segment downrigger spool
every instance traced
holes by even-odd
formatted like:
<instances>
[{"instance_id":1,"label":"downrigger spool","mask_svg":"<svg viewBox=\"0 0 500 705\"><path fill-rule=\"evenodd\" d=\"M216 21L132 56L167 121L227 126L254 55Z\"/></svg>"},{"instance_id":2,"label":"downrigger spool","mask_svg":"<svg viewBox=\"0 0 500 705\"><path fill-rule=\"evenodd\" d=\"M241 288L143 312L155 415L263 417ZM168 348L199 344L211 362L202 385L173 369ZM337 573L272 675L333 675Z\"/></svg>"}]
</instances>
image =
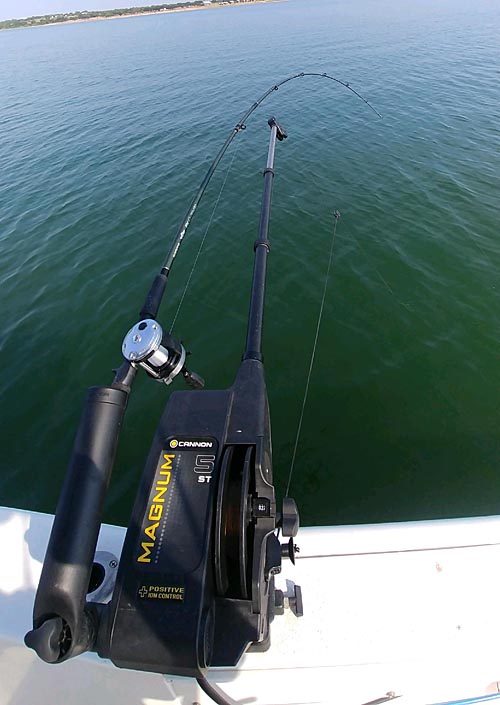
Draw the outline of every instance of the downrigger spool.
<instances>
[{"instance_id":1,"label":"downrigger spool","mask_svg":"<svg viewBox=\"0 0 500 705\"><path fill-rule=\"evenodd\" d=\"M60 663L90 649L120 667L204 679L209 666L234 666L247 649L266 649L270 642L270 624L283 602L283 594L275 589L274 576L281 570L282 555L293 559L299 519L295 501L286 497L278 514L273 483L270 419L261 346L275 145L288 135L273 117L268 121L271 130L258 237L254 244L255 258L245 350L232 387L226 390L203 390L203 378L186 368L186 349L162 328L156 317L172 262L211 174L221 157L220 152L189 209L161 273L156 276L137 323L126 334L122 348L124 360L111 385L89 388L53 525L34 606L33 628L25 637L26 644L48 663ZM167 385L181 374L192 390L172 392L157 428L136 497L116 575L116 580L110 601L88 598L104 501L113 466L118 438L132 384L139 369ZM296 588L295 613L302 614L300 589ZM277 532L290 540L282 546ZM242 121L234 129L233 137L244 126Z\"/></svg>"}]
</instances>

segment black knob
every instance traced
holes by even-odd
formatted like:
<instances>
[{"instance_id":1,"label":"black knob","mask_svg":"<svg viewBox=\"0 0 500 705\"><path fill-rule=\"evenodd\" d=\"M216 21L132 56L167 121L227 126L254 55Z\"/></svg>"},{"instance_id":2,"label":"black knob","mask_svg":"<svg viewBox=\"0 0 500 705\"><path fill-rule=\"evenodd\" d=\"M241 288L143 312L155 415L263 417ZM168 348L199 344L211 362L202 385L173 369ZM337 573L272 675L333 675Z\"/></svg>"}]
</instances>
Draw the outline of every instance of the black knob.
<instances>
[{"instance_id":1,"label":"black knob","mask_svg":"<svg viewBox=\"0 0 500 705\"><path fill-rule=\"evenodd\" d=\"M281 544L281 555L285 558L289 558L295 566L295 554L299 552L299 547L295 545L291 537L287 544Z\"/></svg>"},{"instance_id":2,"label":"black knob","mask_svg":"<svg viewBox=\"0 0 500 705\"><path fill-rule=\"evenodd\" d=\"M297 585L294 585L294 595L291 597L289 597L289 603L292 610L296 617L300 617L304 615L301 587Z\"/></svg>"},{"instance_id":3,"label":"black knob","mask_svg":"<svg viewBox=\"0 0 500 705\"><path fill-rule=\"evenodd\" d=\"M48 663L54 663L58 661L61 654L60 645L64 624L63 620L59 617L55 617L47 620L39 627L30 631L26 634L24 639L26 646L33 649L42 660Z\"/></svg>"},{"instance_id":4,"label":"black knob","mask_svg":"<svg viewBox=\"0 0 500 705\"><path fill-rule=\"evenodd\" d=\"M282 507L281 529L283 537L294 537L297 535L299 528L299 513L295 502L292 498L284 497Z\"/></svg>"}]
</instances>

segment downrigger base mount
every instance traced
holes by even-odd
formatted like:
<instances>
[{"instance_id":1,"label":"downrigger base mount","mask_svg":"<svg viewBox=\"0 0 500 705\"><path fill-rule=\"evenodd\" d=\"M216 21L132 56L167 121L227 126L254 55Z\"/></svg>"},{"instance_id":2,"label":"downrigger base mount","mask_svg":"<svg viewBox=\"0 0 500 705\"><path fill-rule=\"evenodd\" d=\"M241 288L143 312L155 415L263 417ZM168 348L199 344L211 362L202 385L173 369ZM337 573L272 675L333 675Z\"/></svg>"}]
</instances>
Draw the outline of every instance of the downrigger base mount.
<instances>
[{"instance_id":1,"label":"downrigger base mount","mask_svg":"<svg viewBox=\"0 0 500 705\"><path fill-rule=\"evenodd\" d=\"M125 359L110 386L89 388L52 530L35 601L32 629L24 639L47 663L59 663L90 649L121 667L203 679L209 666L234 666L248 648L266 649L270 641L270 623L283 604L283 594L275 589L274 577L281 569L282 555L294 559L299 519L294 501L285 497L281 513L277 513L273 475L270 419L261 348L269 226L276 141L288 136L274 118L269 119L271 131L258 238L254 243L255 259L245 351L232 387L221 391L202 390L203 379L186 368L186 352L182 344L163 331L156 318L168 274L165 266L154 281L138 321L126 335L121 349ZM193 390L172 392L155 434L129 522L111 600L97 603L87 599L105 495L112 471L118 438L132 383L140 368L154 379L170 384L180 373ZM290 540L282 546L277 532ZM299 589L296 614L301 614Z\"/></svg>"}]
</instances>

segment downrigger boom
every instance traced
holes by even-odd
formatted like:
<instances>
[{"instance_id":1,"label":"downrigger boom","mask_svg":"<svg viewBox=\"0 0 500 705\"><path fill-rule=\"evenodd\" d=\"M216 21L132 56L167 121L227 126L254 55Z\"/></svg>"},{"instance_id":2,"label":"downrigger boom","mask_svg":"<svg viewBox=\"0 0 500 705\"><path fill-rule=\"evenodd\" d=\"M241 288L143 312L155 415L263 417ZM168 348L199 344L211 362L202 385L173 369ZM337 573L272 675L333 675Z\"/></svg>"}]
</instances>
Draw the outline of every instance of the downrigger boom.
<instances>
[{"instance_id":1,"label":"downrigger boom","mask_svg":"<svg viewBox=\"0 0 500 705\"><path fill-rule=\"evenodd\" d=\"M53 525L34 606L33 628L25 637L26 644L48 663L60 663L90 649L120 667L203 679L210 666L234 666L247 649L267 649L270 639L270 624L283 602L283 594L274 587L274 575L281 570L282 555L294 559L294 540L300 522L294 500L285 497L281 513L277 511L273 478L270 421L261 346L275 146L288 135L273 117L268 121L271 130L258 237L254 244L255 258L245 350L232 387L225 390L202 390L204 380L186 367L186 352L182 344L164 331L156 319L171 261L155 279L138 321L125 336L122 348L124 360L111 385L89 388ZM134 503L115 580L107 595L98 589L100 577L96 546L102 519L103 505L113 466L119 434L133 381L140 368L154 379L170 384L180 373L192 390L172 392L156 431ZM300 592L297 588L294 612L302 613ZM277 531L290 541L282 546Z\"/></svg>"}]
</instances>

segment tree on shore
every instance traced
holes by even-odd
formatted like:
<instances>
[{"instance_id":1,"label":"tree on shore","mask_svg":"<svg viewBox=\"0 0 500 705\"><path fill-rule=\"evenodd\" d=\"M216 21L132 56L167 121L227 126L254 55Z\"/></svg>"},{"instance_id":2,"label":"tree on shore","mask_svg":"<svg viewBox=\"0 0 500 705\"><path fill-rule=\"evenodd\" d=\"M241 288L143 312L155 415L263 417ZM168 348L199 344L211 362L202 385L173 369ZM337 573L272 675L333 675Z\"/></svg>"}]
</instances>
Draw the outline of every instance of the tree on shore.
<instances>
[{"instance_id":1,"label":"tree on shore","mask_svg":"<svg viewBox=\"0 0 500 705\"><path fill-rule=\"evenodd\" d=\"M166 3L158 5L140 6L107 10L85 11L78 11L66 13L58 13L32 17L0 21L0 29L11 29L44 25L76 21L119 16L124 16L151 12L152 13L185 8L205 6L204 0L191 0L187 2L175 3Z\"/></svg>"}]
</instances>

